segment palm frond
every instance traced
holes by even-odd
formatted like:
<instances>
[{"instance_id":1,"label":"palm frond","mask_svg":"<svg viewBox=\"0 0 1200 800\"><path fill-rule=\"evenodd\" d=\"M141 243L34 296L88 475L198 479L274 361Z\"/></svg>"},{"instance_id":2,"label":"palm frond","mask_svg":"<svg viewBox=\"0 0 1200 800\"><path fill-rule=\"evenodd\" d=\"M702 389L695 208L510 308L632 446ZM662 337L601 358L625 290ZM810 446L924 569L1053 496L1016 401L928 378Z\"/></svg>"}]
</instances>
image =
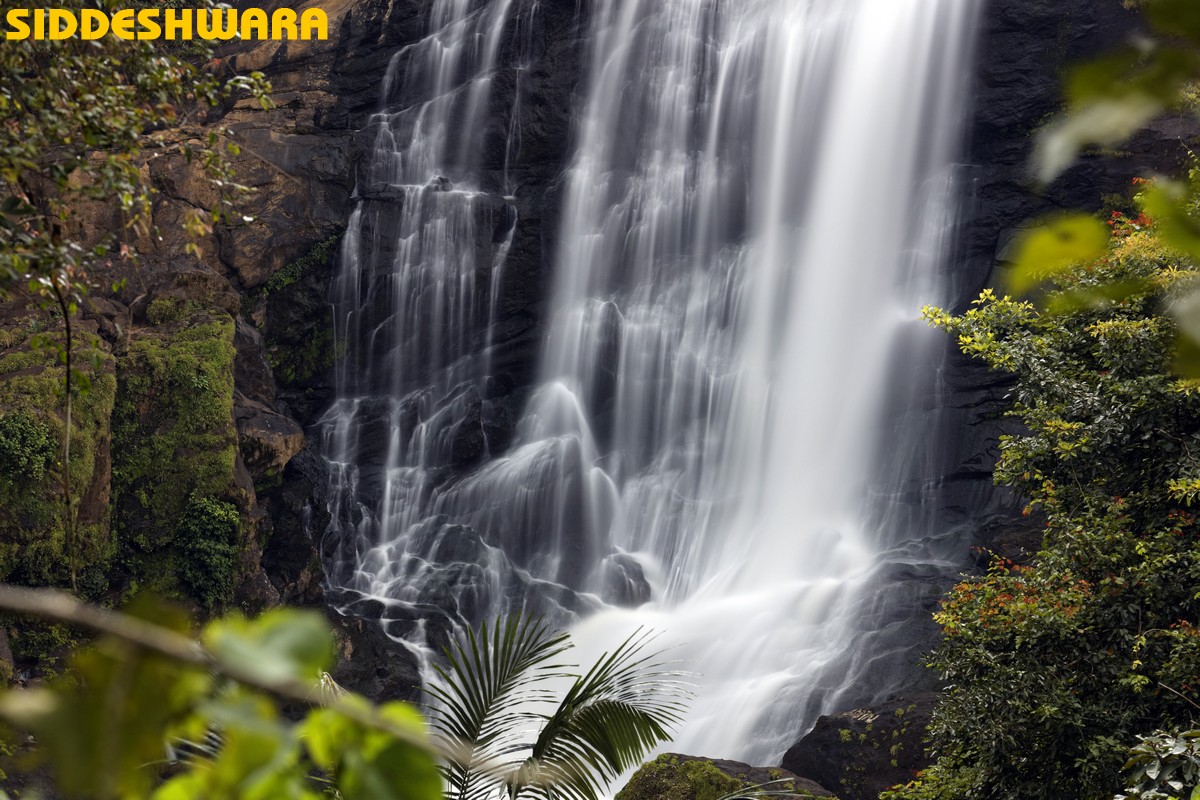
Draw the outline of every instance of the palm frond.
<instances>
[{"instance_id":1,"label":"palm frond","mask_svg":"<svg viewBox=\"0 0 1200 800\"><path fill-rule=\"evenodd\" d=\"M549 716L527 760L509 782L509 797L558 798L565 800L598 800L604 787L623 772L637 765L652 748L671 738L671 728L680 721L691 688L679 672L665 670L659 653L644 653L653 636L640 628L614 651L605 655L583 676L577 679L554 713Z\"/></svg>"},{"instance_id":2,"label":"palm frond","mask_svg":"<svg viewBox=\"0 0 1200 800\"><path fill-rule=\"evenodd\" d=\"M568 677L554 660L572 646L566 633L554 633L543 620L514 617L482 625L478 634L470 630L445 649L446 667L434 666L439 680L427 688L437 702L430 713L431 729L450 755L442 770L448 786L447 796L456 800L480 800L497 794L497 781L492 773L505 758L529 746L520 739L528 721L528 704L549 698L539 686L555 678Z\"/></svg>"}]
</instances>

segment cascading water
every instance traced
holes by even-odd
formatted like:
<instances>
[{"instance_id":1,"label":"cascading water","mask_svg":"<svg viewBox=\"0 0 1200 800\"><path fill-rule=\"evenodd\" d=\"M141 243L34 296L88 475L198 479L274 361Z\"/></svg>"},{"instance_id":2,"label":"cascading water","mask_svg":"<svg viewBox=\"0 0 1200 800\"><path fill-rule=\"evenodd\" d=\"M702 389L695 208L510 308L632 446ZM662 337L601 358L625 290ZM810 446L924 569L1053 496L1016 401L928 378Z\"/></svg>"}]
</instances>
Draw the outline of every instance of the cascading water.
<instances>
[{"instance_id":1,"label":"cascading water","mask_svg":"<svg viewBox=\"0 0 1200 800\"><path fill-rule=\"evenodd\" d=\"M565 199L540 382L523 412L513 443L462 474L454 473L455 448L488 417L489 324L496 305L494 280L505 246L481 247L481 207L511 235L511 210L480 190L469 156L501 39L537 3L436 0L429 38L405 52L404 89L390 68L372 161L344 244L337 296L344 359L337 403L326 419L326 449L335 474L330 581L410 641L429 634L420 621L437 606L463 622L498 609L532 608L578 621L578 638L598 649L648 623L701 678L693 711L674 749L765 762L775 759L819 713L895 692L906 624L921 604L911 584L953 568L925 479L936 425L932 356L915 317L921 303L942 300L937 278L953 209L951 179L975 0L594 0L588 8L591 58Z\"/></svg>"}]
</instances>

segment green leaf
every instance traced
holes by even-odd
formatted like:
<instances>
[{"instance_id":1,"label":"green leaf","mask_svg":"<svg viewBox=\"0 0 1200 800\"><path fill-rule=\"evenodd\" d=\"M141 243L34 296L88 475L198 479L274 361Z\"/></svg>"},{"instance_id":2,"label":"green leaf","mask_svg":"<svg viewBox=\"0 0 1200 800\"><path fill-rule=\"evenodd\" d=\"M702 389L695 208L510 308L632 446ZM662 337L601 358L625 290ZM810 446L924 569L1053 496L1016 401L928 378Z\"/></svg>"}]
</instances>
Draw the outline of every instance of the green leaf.
<instances>
[{"instance_id":1,"label":"green leaf","mask_svg":"<svg viewBox=\"0 0 1200 800\"><path fill-rule=\"evenodd\" d=\"M1151 0L1144 6L1144 12L1155 28L1164 33L1182 36L1200 44L1200 5L1192 0Z\"/></svg>"},{"instance_id":2,"label":"green leaf","mask_svg":"<svg viewBox=\"0 0 1200 800\"><path fill-rule=\"evenodd\" d=\"M268 612L255 620L228 618L211 623L204 631L202 641L220 664L268 683L282 683L292 681L315 682L333 661L333 639L327 624L319 614L288 609L279 609Z\"/></svg>"},{"instance_id":3,"label":"green leaf","mask_svg":"<svg viewBox=\"0 0 1200 800\"><path fill-rule=\"evenodd\" d=\"M208 673L147 654L124 643L103 639L96 647L77 653L73 659L73 680L60 679L44 690L10 692L0 699L0 716L35 735L51 757L60 789L69 797L144 796L155 775L145 765L160 762L165 754L165 730L185 717L199 697L207 692L212 683Z\"/></svg>"},{"instance_id":4,"label":"green leaf","mask_svg":"<svg viewBox=\"0 0 1200 800\"><path fill-rule=\"evenodd\" d=\"M1188 209L1188 203L1192 200L1185 185L1178 182L1158 180L1139 196L1139 205L1155 222L1162 238L1172 247L1195 258L1200 258L1200 225Z\"/></svg>"},{"instance_id":5,"label":"green leaf","mask_svg":"<svg viewBox=\"0 0 1200 800\"><path fill-rule=\"evenodd\" d=\"M1069 214L1046 219L1041 224L1024 234L1018 244L1014 265L1008 276L1009 287L1014 293L1024 294L1046 280L1075 266L1092 262L1102 256L1106 251L1110 235L1106 226L1096 218L1083 214Z\"/></svg>"},{"instance_id":6,"label":"green leaf","mask_svg":"<svg viewBox=\"0 0 1200 800\"><path fill-rule=\"evenodd\" d=\"M1048 297L1045 304L1046 312L1052 316L1070 315L1084 311L1096 311L1146 293L1154 288L1150 281L1130 279L1054 293Z\"/></svg>"},{"instance_id":7,"label":"green leaf","mask_svg":"<svg viewBox=\"0 0 1200 800\"><path fill-rule=\"evenodd\" d=\"M313 712L301 727L303 740L314 763L333 779L344 797L368 800L441 800L443 780L436 764L427 751L396 739L384 731L367 728L333 708ZM420 714L407 703L391 703L379 709L379 716L390 724L424 738L426 726ZM362 698L346 697L341 702L353 702L368 710L369 706Z\"/></svg>"},{"instance_id":8,"label":"green leaf","mask_svg":"<svg viewBox=\"0 0 1200 800\"><path fill-rule=\"evenodd\" d=\"M1113 147L1125 141L1159 114L1165 107L1161 100L1147 93L1131 92L1123 95L1104 97L1070 110L1038 134L1034 157L1034 172L1037 180L1048 185L1072 164L1083 149L1089 146Z\"/></svg>"},{"instance_id":9,"label":"green leaf","mask_svg":"<svg viewBox=\"0 0 1200 800\"><path fill-rule=\"evenodd\" d=\"M644 653L653 636L639 629L610 654L606 654L583 676L579 677L546 722L521 771L511 778L512 785L539 789L548 796L588 800L597 800L603 794L603 785L639 763L653 747L670 739L670 728L681 720L685 699L691 693L674 672L664 671L657 655Z\"/></svg>"},{"instance_id":10,"label":"green leaf","mask_svg":"<svg viewBox=\"0 0 1200 800\"><path fill-rule=\"evenodd\" d=\"M571 646L566 634L553 632L544 621L512 617L489 625L484 622L479 632L469 631L446 650L447 667L434 667L439 679L427 688L437 703L430 718L435 737L450 751L466 746L470 752L450 760L444 769L451 797L472 798L491 784L476 769L476 762L509 760L514 768L518 762L511 761L511 752L519 745L526 720L525 706L545 696L539 689L545 682L565 676L556 659Z\"/></svg>"}]
</instances>

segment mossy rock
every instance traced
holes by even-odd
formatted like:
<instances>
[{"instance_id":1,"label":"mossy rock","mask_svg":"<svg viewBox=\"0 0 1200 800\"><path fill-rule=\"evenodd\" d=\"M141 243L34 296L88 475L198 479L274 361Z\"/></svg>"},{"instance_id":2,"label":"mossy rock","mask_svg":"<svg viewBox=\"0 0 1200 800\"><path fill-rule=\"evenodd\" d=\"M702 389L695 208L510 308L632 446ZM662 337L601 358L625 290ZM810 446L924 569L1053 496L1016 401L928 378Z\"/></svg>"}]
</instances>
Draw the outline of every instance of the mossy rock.
<instances>
[{"instance_id":1,"label":"mossy rock","mask_svg":"<svg viewBox=\"0 0 1200 800\"><path fill-rule=\"evenodd\" d=\"M738 762L699 758L675 754L663 754L640 768L616 796L616 800L717 800L737 793L742 790L772 782L770 788L778 790L781 797L816 797L828 798L833 796L819 786L777 768L757 768Z\"/></svg>"},{"instance_id":2,"label":"mossy rock","mask_svg":"<svg viewBox=\"0 0 1200 800\"><path fill-rule=\"evenodd\" d=\"M189 596L212 608L214 597L196 597L194 579L182 581L180 576L192 569L180 552L198 550L176 542L177 531L194 517L196 504L234 500L239 496L235 480L237 437L233 418L234 364L234 321L227 313L204 311L179 322L136 331L118 365L118 388L113 421L114 460L113 475L114 507L124 569L133 589L149 588L168 596Z\"/></svg>"},{"instance_id":3,"label":"mossy rock","mask_svg":"<svg viewBox=\"0 0 1200 800\"><path fill-rule=\"evenodd\" d=\"M717 800L744 787L742 782L726 775L707 761L681 761L677 755L664 754L640 768L625 787L617 794L616 800Z\"/></svg>"},{"instance_id":4,"label":"mossy rock","mask_svg":"<svg viewBox=\"0 0 1200 800\"><path fill-rule=\"evenodd\" d=\"M62 489L63 446L66 430L64 391L65 368L60 364L61 338L52 333L36 338L28 332L7 337L12 344L0 357L0 579L32 586L68 586L71 560L68 549ZM115 362L98 337L87 331L76 332L73 358L76 374L72 393L70 478L78 539L77 564L95 567L107 562L112 554L108 506L110 466L110 421L116 393Z\"/></svg>"}]
</instances>

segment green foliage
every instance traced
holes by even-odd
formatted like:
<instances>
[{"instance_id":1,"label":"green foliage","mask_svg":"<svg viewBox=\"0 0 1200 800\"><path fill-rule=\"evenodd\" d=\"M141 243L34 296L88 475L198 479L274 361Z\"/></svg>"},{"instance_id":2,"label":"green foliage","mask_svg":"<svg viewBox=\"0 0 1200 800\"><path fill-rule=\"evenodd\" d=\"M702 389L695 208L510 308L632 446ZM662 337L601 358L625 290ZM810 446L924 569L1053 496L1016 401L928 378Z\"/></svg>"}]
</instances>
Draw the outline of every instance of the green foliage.
<instances>
[{"instance_id":1,"label":"green foliage","mask_svg":"<svg viewBox=\"0 0 1200 800\"><path fill-rule=\"evenodd\" d=\"M56 447L48 425L27 412L19 411L0 415L0 479L9 483L25 481L40 481L44 476L47 468L54 458Z\"/></svg>"},{"instance_id":2,"label":"green foliage","mask_svg":"<svg viewBox=\"0 0 1200 800\"><path fill-rule=\"evenodd\" d=\"M319 686L333 654L331 633L320 615L291 611L271 612L254 621L231 618L211 623L202 634L203 651L183 635L190 627L185 615L145 601L133 611L136 619L108 615L109 626L122 632L107 635L72 658L71 673L33 690L12 690L0 698L0 715L8 722L35 735L51 765L58 789L68 798L182 800L283 798L309 800L332 796L370 800L438 800L441 782L419 713L407 705L394 702L376 710L363 699L342 692L324 693ZM303 698L322 705L293 724L282 715L281 701Z\"/></svg>"},{"instance_id":3,"label":"green foliage","mask_svg":"<svg viewBox=\"0 0 1200 800\"><path fill-rule=\"evenodd\" d=\"M311 270L329 264L343 233L339 230L313 246L304 256L289 264L274 274L265 285L266 292L271 293L278 292L296 283L305 277Z\"/></svg>"},{"instance_id":4,"label":"green foliage","mask_svg":"<svg viewBox=\"0 0 1200 800\"><path fill-rule=\"evenodd\" d=\"M181 325L141 332L130 341L126 356L119 362L120 387L113 418L114 464L113 469L114 519L132 578L166 593L175 592L180 581L206 606L216 607L227 597L226 584L200 588L211 577L203 572L206 564L219 570L212 577L221 582L227 575L228 555L223 538L229 513L216 513L214 505L187 513L193 498L233 497L237 439L232 416L233 393L234 325L228 315L200 313Z\"/></svg>"},{"instance_id":5,"label":"green foliage","mask_svg":"<svg viewBox=\"0 0 1200 800\"><path fill-rule=\"evenodd\" d=\"M649 637L637 633L575 680L553 713L538 714L525 704L549 699L537 686L568 675L556 661L570 643L540 622L510 620L467 636L447 653L451 664L435 694L446 704L435 718L438 747L427 737L422 716L406 703L390 703L378 708L332 684L325 672L333 657L333 637L321 615L293 610L274 610L253 621L231 616L207 624L198 644L187 637L188 618L142 597L130 616L82 606L67 596L39 594L0 585L0 608L40 611L50 617L79 621L105 634L72 658L70 673L35 689L13 689L0 697L0 718L34 735L65 798L183 800L344 797L359 800L442 800L443 775L452 779L452 797L595 798L599 782L634 764L646 749L662 741L679 705L674 684L643 652ZM707 788L701 799L716 800L740 785L704 764L683 770L690 782ZM544 723L533 749L507 726L532 720ZM292 723L283 713L283 704L298 703L317 706Z\"/></svg>"},{"instance_id":6,"label":"green foliage","mask_svg":"<svg viewBox=\"0 0 1200 800\"><path fill-rule=\"evenodd\" d=\"M1125 767L1133 784L1113 800L1197 800L1200 796L1200 731L1191 731L1178 735L1159 730L1150 736L1138 736L1138 744L1133 747Z\"/></svg>"},{"instance_id":7,"label":"green foliage","mask_svg":"<svg viewBox=\"0 0 1200 800\"><path fill-rule=\"evenodd\" d=\"M968 766L949 767L941 763L937 763L919 774L916 779L906 784L881 793L880 800L963 800L978 797L980 782L976 770Z\"/></svg>"},{"instance_id":8,"label":"green foliage","mask_svg":"<svg viewBox=\"0 0 1200 800\"><path fill-rule=\"evenodd\" d=\"M653 655L643 654L649 638L638 632L602 658L583 676L572 676L557 659L571 646L566 634L552 632L544 622L513 618L468 634L446 651L448 666L437 670L440 681L428 689L438 703L432 714L432 728L450 755L443 768L451 799L460 800L492 798L502 793L509 798L562 798L566 800L597 800L605 784L635 765L654 746L669 739L668 728L678 721L682 706L681 693L672 674L663 671ZM575 678L557 706L546 713L530 712L530 705L548 700L542 686L551 681ZM526 739L530 716L542 724L533 742ZM455 745L465 745L464 752L455 752Z\"/></svg>"},{"instance_id":9,"label":"green foliage","mask_svg":"<svg viewBox=\"0 0 1200 800\"><path fill-rule=\"evenodd\" d=\"M960 349L1016 377L1010 413L1022 422L1022 433L1002 437L995 480L1020 491L1046 518L1046 537L1035 567L995 561L985 576L957 585L936 616L945 634L932 662L950 684L930 728L940 759L936 769L895 798L988 798L1023 800L1069 796L1090 800L1113 797L1125 746L1136 734L1162 726L1186 725L1193 710L1183 698L1196 682L1200 610L1200 521L1186 507L1188 481L1200 474L1200 387L1170 374L1177 324L1167 309L1194 290L1197 274L1190 259L1172 246L1148 220L1130 221L1118 214L1106 253L1069 269L1052 271L1041 306L986 291L961 317L927 308L927 319L957 336ZM1120 297L1092 303L1075 302L1098 286L1126 286Z\"/></svg>"},{"instance_id":10,"label":"green foliage","mask_svg":"<svg viewBox=\"0 0 1200 800\"><path fill-rule=\"evenodd\" d=\"M63 385L57 352L52 348L31 346L37 342L26 332L19 345L0 357L0 407L6 410L0 418L0 579L18 580L27 585L63 585L69 580L66 526L60 487L62 444L66 421L61 414ZM71 484L79 490L73 509L79 520L79 552L86 562L103 565L111 555L108 511L97 499L97 487L107 481L110 423L116 388L112 357L103 350L99 338L89 333L80 333L76 359L84 364L73 387Z\"/></svg>"},{"instance_id":11,"label":"green foliage","mask_svg":"<svg viewBox=\"0 0 1200 800\"><path fill-rule=\"evenodd\" d=\"M41 620L14 617L5 619L5 626L9 633L9 639L15 663L20 666L33 666L41 672L53 672L60 662L79 641L79 636L66 625ZM0 684L7 685L7 681Z\"/></svg>"},{"instance_id":12,"label":"green foliage","mask_svg":"<svg viewBox=\"0 0 1200 800\"><path fill-rule=\"evenodd\" d=\"M379 798L394 798L398 800L421 800L441 797L442 779L435 763L424 753L396 740L384 732L369 729L349 719L337 710L327 709L312 714L303 726L302 732L314 764L332 778L346 797ZM416 733L424 733L424 721L416 710L404 703L389 703L379 708L379 714L389 722ZM349 702L357 702L365 708L365 702L357 699Z\"/></svg>"},{"instance_id":13,"label":"green foliage","mask_svg":"<svg viewBox=\"0 0 1200 800\"><path fill-rule=\"evenodd\" d=\"M192 497L174 531L178 550L178 575L184 589L210 612L222 608L231 598L238 567L238 544L241 527L241 519L237 508L230 503L203 497Z\"/></svg>"},{"instance_id":14,"label":"green foliage","mask_svg":"<svg viewBox=\"0 0 1200 800\"><path fill-rule=\"evenodd\" d=\"M163 731L184 721L190 708L212 688L212 679L205 671L191 669L118 640L106 639L72 657L70 674L53 680L48 687L25 692L11 691L0 699L0 713L8 722L35 734L49 756L61 789L67 797L145 797L155 775L143 765L163 759ZM186 618L160 610L152 619L172 631L186 630ZM147 616L147 609L140 609L139 616Z\"/></svg>"},{"instance_id":15,"label":"green foliage","mask_svg":"<svg viewBox=\"0 0 1200 800\"><path fill-rule=\"evenodd\" d=\"M201 120L208 111L245 92L258 98L266 109L268 86L259 73L223 81L200 64L211 51L206 45L181 47L144 40L130 42L109 36L93 41L71 38L57 41L27 40L5 43L0 58L0 298L23 284L30 303L62 320L63 338L51 340L64 368L62 466L59 472L61 519L71 587L78 590L78 565L91 560L86 544L106 522L79 520L74 505L84 487L75 481L73 408L78 390L89 392L88 374L76 370L73 320L86 294L100 281L92 273L137 263L136 240L158 239L151 216L154 195L144 166L148 157L176 153L198 161L216 199L211 209L190 208L180 223L189 237L188 252L200 254L196 239L213 233L215 223L238 221L234 204L250 190L235 182L230 160L241 152L224 129L210 128L204 145L194 145L192 136L178 136L177 126ZM109 12L126 4L115 0L65 0L61 7L73 12L85 7ZM134 7L156 5L140 0Z\"/></svg>"}]
</instances>

